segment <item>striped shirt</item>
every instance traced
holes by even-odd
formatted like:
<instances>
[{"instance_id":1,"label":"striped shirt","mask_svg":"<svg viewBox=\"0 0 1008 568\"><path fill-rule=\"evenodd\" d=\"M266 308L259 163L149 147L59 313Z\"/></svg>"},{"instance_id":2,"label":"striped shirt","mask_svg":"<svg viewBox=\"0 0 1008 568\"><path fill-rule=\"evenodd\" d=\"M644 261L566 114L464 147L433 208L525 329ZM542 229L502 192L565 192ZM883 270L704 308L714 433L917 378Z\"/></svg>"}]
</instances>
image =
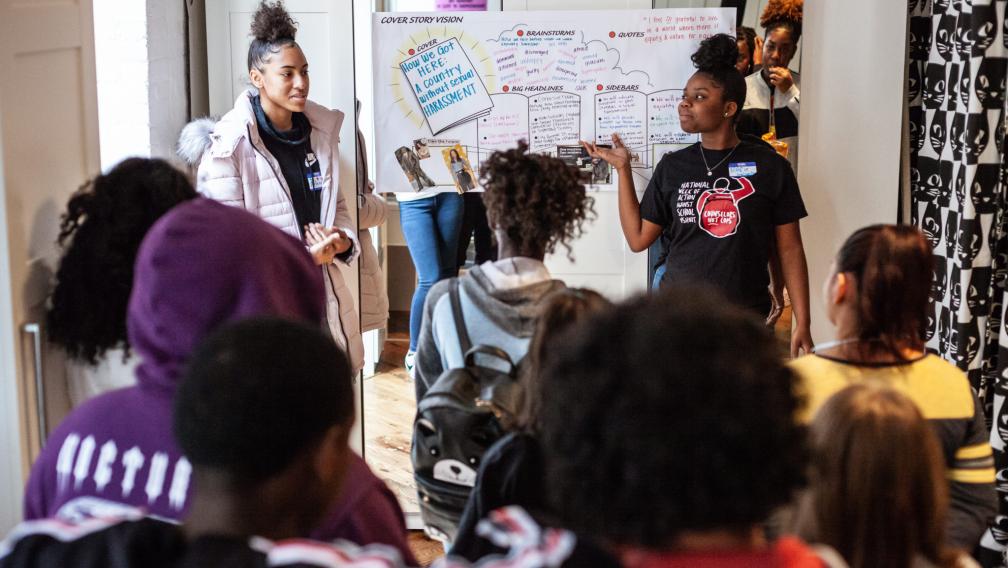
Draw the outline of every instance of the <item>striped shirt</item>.
<instances>
[{"instance_id":1,"label":"striped shirt","mask_svg":"<svg viewBox=\"0 0 1008 568\"><path fill-rule=\"evenodd\" d=\"M799 418L809 423L814 414L830 397L849 385L871 381L885 384L903 393L916 403L922 414L933 426L945 457L950 483L949 546L972 551L991 518L998 512L994 488L995 474L992 452L982 408L964 373L954 365L934 355L928 354L910 362L887 364L856 364L820 355L808 355L792 361L791 366L799 375L809 402Z\"/></svg>"}]
</instances>

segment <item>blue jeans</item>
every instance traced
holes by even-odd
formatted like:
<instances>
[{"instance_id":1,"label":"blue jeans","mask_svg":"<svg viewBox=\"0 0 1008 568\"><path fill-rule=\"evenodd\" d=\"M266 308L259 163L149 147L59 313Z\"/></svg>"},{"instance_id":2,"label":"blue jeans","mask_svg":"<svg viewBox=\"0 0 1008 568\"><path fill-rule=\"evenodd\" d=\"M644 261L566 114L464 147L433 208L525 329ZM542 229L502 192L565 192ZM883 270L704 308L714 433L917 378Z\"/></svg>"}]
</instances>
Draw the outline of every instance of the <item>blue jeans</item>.
<instances>
[{"instance_id":1,"label":"blue jeans","mask_svg":"<svg viewBox=\"0 0 1008 568\"><path fill-rule=\"evenodd\" d=\"M410 316L410 351L416 351L422 321L424 304L430 288L437 282L457 275L457 245L463 213L463 197L455 192L437 194L433 197L399 203L401 227L412 259L418 275L418 285L412 297Z\"/></svg>"},{"instance_id":2,"label":"blue jeans","mask_svg":"<svg viewBox=\"0 0 1008 568\"><path fill-rule=\"evenodd\" d=\"M660 283L668 267L664 263L658 267L655 272L651 287L651 291L656 291L660 288Z\"/></svg>"}]
</instances>

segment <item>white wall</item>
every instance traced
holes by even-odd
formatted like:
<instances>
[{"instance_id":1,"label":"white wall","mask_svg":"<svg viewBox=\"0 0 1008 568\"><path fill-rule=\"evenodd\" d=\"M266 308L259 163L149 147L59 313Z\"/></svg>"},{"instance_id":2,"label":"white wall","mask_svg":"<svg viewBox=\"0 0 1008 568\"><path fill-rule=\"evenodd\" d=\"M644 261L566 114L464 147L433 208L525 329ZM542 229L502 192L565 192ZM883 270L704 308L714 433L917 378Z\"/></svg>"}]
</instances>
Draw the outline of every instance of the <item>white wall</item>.
<instances>
[{"instance_id":1,"label":"white wall","mask_svg":"<svg viewBox=\"0 0 1008 568\"><path fill-rule=\"evenodd\" d=\"M873 223L895 223L897 217L907 20L905 2L880 2L876 0L807 0L804 5L802 91L799 135L802 141L802 154L798 167L798 179L809 214L802 226L810 269L813 338L820 342L832 338L832 329L825 317L820 290L836 250L855 229Z\"/></svg>"},{"instance_id":2,"label":"white wall","mask_svg":"<svg viewBox=\"0 0 1008 568\"><path fill-rule=\"evenodd\" d=\"M148 46L148 95L150 134L150 155L170 159L174 157L174 150L178 135L188 119L186 110L188 94L186 88L186 51L184 9L184 1L147 0Z\"/></svg>"},{"instance_id":3,"label":"white wall","mask_svg":"<svg viewBox=\"0 0 1008 568\"><path fill-rule=\"evenodd\" d=\"M96 67L98 83L100 144L102 169L106 170L128 156L152 156L173 159L176 138L187 120L187 106L184 3L149 0L145 2L113 0L94 0Z\"/></svg>"},{"instance_id":4,"label":"white wall","mask_svg":"<svg viewBox=\"0 0 1008 568\"><path fill-rule=\"evenodd\" d=\"M99 109L100 151L103 171L108 169L126 157L136 155L150 155L149 105L147 90L148 65L147 56L147 11L145 2L112 0L94 0L96 66Z\"/></svg>"}]
</instances>

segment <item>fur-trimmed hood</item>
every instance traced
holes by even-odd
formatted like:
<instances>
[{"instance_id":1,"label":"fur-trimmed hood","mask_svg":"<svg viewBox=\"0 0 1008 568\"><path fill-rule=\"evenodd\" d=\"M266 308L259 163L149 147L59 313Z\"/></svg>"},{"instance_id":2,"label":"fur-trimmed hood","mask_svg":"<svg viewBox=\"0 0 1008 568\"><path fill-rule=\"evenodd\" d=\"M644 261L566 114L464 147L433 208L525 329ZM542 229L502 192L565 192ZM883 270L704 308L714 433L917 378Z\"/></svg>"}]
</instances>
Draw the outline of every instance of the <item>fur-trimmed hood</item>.
<instances>
[{"instance_id":1,"label":"fur-trimmed hood","mask_svg":"<svg viewBox=\"0 0 1008 568\"><path fill-rule=\"evenodd\" d=\"M217 118L205 117L194 120L183 127L176 145L176 155L190 166L197 167L204 153L211 143L211 135L217 122Z\"/></svg>"}]
</instances>

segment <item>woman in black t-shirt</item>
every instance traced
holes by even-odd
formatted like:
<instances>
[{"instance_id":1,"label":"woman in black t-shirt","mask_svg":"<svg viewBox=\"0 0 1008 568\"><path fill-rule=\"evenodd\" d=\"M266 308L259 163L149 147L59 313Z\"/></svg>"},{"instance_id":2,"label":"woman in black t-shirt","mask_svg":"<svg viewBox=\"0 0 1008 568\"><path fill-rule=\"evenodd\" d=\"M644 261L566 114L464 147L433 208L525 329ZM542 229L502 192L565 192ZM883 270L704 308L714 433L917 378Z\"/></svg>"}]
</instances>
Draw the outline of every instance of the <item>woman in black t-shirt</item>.
<instances>
[{"instance_id":1,"label":"woman in black t-shirt","mask_svg":"<svg viewBox=\"0 0 1008 568\"><path fill-rule=\"evenodd\" d=\"M619 215L624 236L633 252L645 251L664 231L669 245L662 285L673 282L700 281L714 286L739 306L766 316L772 308L768 267L775 245L797 322L792 331L791 355L812 350L809 311L808 272L798 221L807 215L790 164L769 146L757 140L739 138L734 127L746 95L745 80L735 67L738 53L736 39L722 33L704 40L692 59L698 70L688 81L678 110L682 130L700 134L700 143L664 156L655 168L641 203L637 200L629 154L618 135L614 135L612 149L581 142L593 157L604 159L619 172Z\"/></svg>"}]
</instances>

